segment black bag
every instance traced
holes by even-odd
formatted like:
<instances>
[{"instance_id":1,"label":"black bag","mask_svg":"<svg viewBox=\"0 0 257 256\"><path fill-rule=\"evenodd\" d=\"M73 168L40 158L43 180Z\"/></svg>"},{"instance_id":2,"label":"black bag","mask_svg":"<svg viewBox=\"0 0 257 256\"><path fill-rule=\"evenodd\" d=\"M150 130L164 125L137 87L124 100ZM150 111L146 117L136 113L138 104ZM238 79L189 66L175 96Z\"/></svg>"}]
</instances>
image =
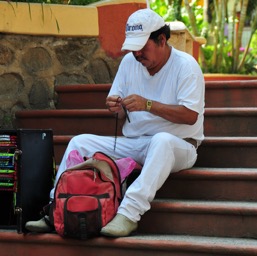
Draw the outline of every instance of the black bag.
<instances>
[{"instance_id":1,"label":"black bag","mask_svg":"<svg viewBox=\"0 0 257 256\"><path fill-rule=\"evenodd\" d=\"M53 135L52 130L39 130L19 129L15 130L0 130L0 157L2 153L2 158L0 162L0 228L16 228L19 233L23 232L27 232L25 228L25 222L32 220L38 220L42 209L49 201L49 193L53 186L53 180L55 176L55 169L53 143Z\"/></svg>"}]
</instances>

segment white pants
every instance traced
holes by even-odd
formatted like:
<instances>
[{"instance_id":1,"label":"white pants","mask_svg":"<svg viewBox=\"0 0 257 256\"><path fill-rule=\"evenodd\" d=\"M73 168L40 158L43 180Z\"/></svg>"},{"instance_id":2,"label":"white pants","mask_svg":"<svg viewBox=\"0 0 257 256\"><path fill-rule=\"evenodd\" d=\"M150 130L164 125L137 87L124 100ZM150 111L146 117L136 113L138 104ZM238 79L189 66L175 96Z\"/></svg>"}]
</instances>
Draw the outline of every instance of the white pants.
<instances>
[{"instance_id":1,"label":"white pants","mask_svg":"<svg viewBox=\"0 0 257 256\"><path fill-rule=\"evenodd\" d=\"M129 186L119 207L118 213L125 215L131 220L135 222L140 220L141 216L148 210L150 209L150 202L154 199L156 192L164 183L171 172L175 172L192 167L196 161L197 155L195 147L186 141L168 133L162 132L152 136L145 136L134 138L118 137L115 152L114 149L114 138L109 136L101 136L89 134L84 134L73 137L69 143L58 170L55 182L56 184L60 176L66 169L66 160L69 154L72 150L76 150L83 156L91 157L96 151L100 151L110 156L117 158L130 157L139 163L143 165L141 173L137 179ZM54 198L54 189L51 190L50 197Z\"/></svg>"}]
</instances>

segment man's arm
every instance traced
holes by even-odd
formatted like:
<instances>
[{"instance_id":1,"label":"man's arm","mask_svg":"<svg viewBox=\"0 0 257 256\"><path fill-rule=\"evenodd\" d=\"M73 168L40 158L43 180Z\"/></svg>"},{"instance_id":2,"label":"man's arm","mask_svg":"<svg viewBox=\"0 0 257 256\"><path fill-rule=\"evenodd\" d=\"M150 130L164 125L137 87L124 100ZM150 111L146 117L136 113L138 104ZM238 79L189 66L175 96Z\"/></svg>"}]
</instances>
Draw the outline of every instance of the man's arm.
<instances>
[{"instance_id":1,"label":"man's arm","mask_svg":"<svg viewBox=\"0 0 257 256\"><path fill-rule=\"evenodd\" d=\"M178 105L170 105L161 103L156 101L152 101L152 105L150 111L153 114L161 117L171 122L179 124L185 124L192 125L197 121L198 113L185 107L186 106ZM133 94L127 97L122 100L122 104L126 107L129 112L138 111L146 111L146 107L147 99L138 95Z\"/></svg>"}]
</instances>

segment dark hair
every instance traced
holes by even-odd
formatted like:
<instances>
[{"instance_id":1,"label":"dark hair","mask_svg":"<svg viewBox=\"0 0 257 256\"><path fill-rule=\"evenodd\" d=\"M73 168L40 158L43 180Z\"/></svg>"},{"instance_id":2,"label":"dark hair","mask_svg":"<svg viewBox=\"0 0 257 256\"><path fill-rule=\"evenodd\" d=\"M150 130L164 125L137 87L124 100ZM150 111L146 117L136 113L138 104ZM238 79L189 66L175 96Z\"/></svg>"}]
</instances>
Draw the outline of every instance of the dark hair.
<instances>
[{"instance_id":1,"label":"dark hair","mask_svg":"<svg viewBox=\"0 0 257 256\"><path fill-rule=\"evenodd\" d=\"M170 37L170 29L169 25L165 24L167 25L165 25L158 30L151 33L149 39L151 39L155 41L157 44L159 41L159 35L164 34L166 38L167 42Z\"/></svg>"}]
</instances>

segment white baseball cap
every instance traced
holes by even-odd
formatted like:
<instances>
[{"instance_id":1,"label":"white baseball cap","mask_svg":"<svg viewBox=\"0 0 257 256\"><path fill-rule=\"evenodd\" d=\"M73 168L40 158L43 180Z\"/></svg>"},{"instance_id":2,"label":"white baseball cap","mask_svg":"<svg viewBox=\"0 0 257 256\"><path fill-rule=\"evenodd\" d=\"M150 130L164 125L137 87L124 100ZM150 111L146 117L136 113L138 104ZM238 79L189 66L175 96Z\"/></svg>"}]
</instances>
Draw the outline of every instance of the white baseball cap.
<instances>
[{"instance_id":1,"label":"white baseball cap","mask_svg":"<svg viewBox=\"0 0 257 256\"><path fill-rule=\"evenodd\" d=\"M126 38L124 42L121 50L125 50L136 51L140 50L144 47L152 32L156 31L165 25L165 22L163 18L155 12L148 8L146 9L141 9L133 13L128 19L126 26Z\"/></svg>"}]
</instances>

